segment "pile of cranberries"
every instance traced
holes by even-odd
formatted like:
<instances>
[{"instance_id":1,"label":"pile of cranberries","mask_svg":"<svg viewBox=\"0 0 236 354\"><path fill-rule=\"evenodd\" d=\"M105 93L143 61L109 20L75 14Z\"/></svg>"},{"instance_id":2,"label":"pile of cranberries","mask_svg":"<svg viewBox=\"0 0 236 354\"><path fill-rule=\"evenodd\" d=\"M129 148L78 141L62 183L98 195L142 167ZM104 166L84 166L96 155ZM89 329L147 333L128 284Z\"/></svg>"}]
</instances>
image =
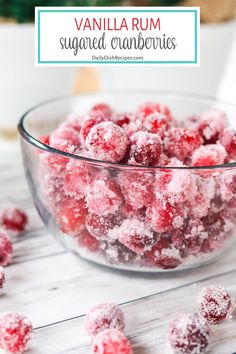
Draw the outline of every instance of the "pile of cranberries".
<instances>
[{"instance_id":1,"label":"pile of cranberries","mask_svg":"<svg viewBox=\"0 0 236 354\"><path fill-rule=\"evenodd\" d=\"M49 135L39 138L43 143L64 153L40 150L38 154L40 160L38 177L42 199L58 227L66 237L70 236L77 251L85 257L92 254L98 261L116 266L169 269L201 263L201 259L207 259L223 249L232 237L235 228L236 216L236 174L234 169L225 167L211 168L213 166L236 161L236 132L230 128L225 112L217 110L209 110L179 122L172 114L169 108L159 103L145 103L132 113L116 113L106 104L97 104L84 116L70 116L55 130Z\"/></svg>"},{"instance_id":2,"label":"pile of cranberries","mask_svg":"<svg viewBox=\"0 0 236 354\"><path fill-rule=\"evenodd\" d=\"M170 324L168 330L167 339L168 345L174 354L203 354L208 352L214 330L212 326L220 323L229 318L232 318L232 314L235 306L234 301L229 293L221 286L209 286L201 290L198 297L198 310L194 313L183 313L178 315ZM125 326L125 317L123 312L120 307L113 303L103 303L93 307L88 313L85 318L85 329L92 342L92 353L103 354L133 354L132 348L130 343L124 334Z\"/></svg>"}]
</instances>

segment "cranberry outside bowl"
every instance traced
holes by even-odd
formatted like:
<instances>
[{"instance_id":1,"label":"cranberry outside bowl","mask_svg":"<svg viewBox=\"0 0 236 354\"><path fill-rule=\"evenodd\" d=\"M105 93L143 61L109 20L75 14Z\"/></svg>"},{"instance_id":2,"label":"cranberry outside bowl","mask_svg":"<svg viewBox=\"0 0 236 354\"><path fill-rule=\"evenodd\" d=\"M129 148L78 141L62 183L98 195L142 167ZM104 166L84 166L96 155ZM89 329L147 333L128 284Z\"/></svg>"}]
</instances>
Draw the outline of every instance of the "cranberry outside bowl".
<instances>
[{"instance_id":1,"label":"cranberry outside bowl","mask_svg":"<svg viewBox=\"0 0 236 354\"><path fill-rule=\"evenodd\" d=\"M236 117L236 106L213 99L185 94L161 92L103 92L60 98L43 103L29 110L21 119L19 126L24 166L27 178L36 207L43 221L50 231L63 245L83 258L97 263L127 270L163 272L194 268L212 261L229 249L234 241L236 230L236 136L232 126Z\"/></svg>"}]
</instances>

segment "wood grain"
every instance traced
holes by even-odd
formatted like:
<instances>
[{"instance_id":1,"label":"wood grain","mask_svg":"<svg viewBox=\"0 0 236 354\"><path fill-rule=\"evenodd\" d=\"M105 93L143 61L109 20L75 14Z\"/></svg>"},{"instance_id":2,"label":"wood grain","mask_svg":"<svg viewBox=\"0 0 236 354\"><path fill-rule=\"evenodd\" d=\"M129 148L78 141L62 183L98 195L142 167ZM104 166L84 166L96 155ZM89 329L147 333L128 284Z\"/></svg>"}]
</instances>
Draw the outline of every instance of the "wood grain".
<instances>
[{"instance_id":1,"label":"wood grain","mask_svg":"<svg viewBox=\"0 0 236 354\"><path fill-rule=\"evenodd\" d=\"M128 304L123 306L127 319L127 332L135 346L135 354L167 354L164 338L167 323L177 311L190 311L195 304L196 289L208 283L221 283L231 290L236 298L235 271L235 263L236 253L235 249L211 265L187 272L158 275L116 271L87 262L64 249L43 226L34 208L23 173L20 161L14 164L9 161L9 163L0 164L0 208L12 203L24 208L30 214L30 228L22 238L14 239L14 247L15 255L13 264L6 269L7 285L0 300L0 311L20 311L29 315L33 322L35 329L35 336L30 353L77 353L84 354L90 352L88 339L83 329L83 320L82 315L93 305L100 302L109 301ZM218 342L214 347L212 354L232 354L236 347L235 331L236 322L229 322L226 327L217 329ZM202 281L195 285L191 284L197 281ZM215 277L208 280L203 280L208 277Z\"/></svg>"},{"instance_id":2,"label":"wood grain","mask_svg":"<svg viewBox=\"0 0 236 354\"><path fill-rule=\"evenodd\" d=\"M236 278L236 270L219 276L211 277L207 280L198 282L176 289L165 291L151 296L127 303L121 306L125 313L126 321L126 332L134 347L134 354L167 354L171 351L167 348L166 341L166 333L169 323L178 313L185 312L193 312L197 310L196 301L196 295L202 287L214 284L219 284L226 287L236 299L236 283L231 281ZM84 316L80 317L46 327L35 330L34 353L40 353L39 348L42 346L49 354L60 353L69 353L90 354L90 342L84 330ZM236 347L236 332L235 327L236 319L225 321L224 325L216 326L214 332L210 354L231 354Z\"/></svg>"}]
</instances>

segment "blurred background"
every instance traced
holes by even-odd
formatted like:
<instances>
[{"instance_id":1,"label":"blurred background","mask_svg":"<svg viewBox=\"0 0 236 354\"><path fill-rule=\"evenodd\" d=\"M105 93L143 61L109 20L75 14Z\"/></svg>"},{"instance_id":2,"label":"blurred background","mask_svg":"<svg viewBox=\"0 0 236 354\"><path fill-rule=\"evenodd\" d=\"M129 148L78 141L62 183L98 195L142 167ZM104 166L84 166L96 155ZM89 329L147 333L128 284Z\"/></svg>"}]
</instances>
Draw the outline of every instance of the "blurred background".
<instances>
[{"instance_id":1,"label":"blurred background","mask_svg":"<svg viewBox=\"0 0 236 354\"><path fill-rule=\"evenodd\" d=\"M236 22L235 18L236 12L236 0L204 0L200 1L194 0L179 1L137 0L124 1L110 0L49 0L38 1L22 0L0 0L0 46L1 50L0 61L0 152L15 150L17 137L16 126L21 115L31 107L41 101L57 96L85 91L134 89L182 91L218 97L236 104ZM52 67L38 68L34 67L34 6L113 6L121 6L125 5L134 6L201 6L201 67L160 67L156 66L148 67L104 67L88 68Z\"/></svg>"}]
</instances>

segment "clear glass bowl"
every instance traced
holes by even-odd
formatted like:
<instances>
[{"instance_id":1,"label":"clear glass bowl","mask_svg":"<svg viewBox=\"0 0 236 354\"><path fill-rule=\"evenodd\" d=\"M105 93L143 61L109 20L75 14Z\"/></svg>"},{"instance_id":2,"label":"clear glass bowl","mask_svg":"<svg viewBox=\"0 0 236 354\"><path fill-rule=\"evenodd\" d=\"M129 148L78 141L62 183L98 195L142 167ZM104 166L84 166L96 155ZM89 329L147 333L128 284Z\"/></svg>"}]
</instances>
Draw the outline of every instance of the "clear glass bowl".
<instances>
[{"instance_id":1,"label":"clear glass bowl","mask_svg":"<svg viewBox=\"0 0 236 354\"><path fill-rule=\"evenodd\" d=\"M163 272L193 268L208 263L223 253L234 242L236 222L236 163L205 167L170 168L134 166L122 164L109 163L63 152L42 143L38 140L40 136L50 133L70 114L82 114L89 110L91 106L100 102L108 103L118 111L133 111L141 103L149 101L157 101L169 106L174 117L180 120L210 108L222 109L226 112L232 125L235 121L236 113L236 106L207 98L184 94L160 92L116 92L108 93L84 94L51 100L29 110L21 119L19 127L24 165L27 178L36 207L44 223L55 237L65 246L83 258L97 263L127 270ZM167 223L166 231L157 233L151 228L147 212L156 200L153 194L154 180L174 173L179 182L178 188L186 194L186 181L190 179L194 181L197 191L193 201L190 197L176 207L176 220L169 228L166 215L162 215L162 221ZM114 209L114 214L107 214L101 210L99 216L90 213L86 203L87 186L104 177L121 189L121 196L118 209ZM67 196L65 187L68 171L74 173L73 186L74 196ZM118 227L121 233L119 241L115 236ZM78 198L77 190L84 192L84 196ZM184 223L179 223L179 215L184 219ZM151 224L156 223L154 214ZM159 193L165 193L164 187ZM132 199L132 209L129 203Z\"/></svg>"}]
</instances>

